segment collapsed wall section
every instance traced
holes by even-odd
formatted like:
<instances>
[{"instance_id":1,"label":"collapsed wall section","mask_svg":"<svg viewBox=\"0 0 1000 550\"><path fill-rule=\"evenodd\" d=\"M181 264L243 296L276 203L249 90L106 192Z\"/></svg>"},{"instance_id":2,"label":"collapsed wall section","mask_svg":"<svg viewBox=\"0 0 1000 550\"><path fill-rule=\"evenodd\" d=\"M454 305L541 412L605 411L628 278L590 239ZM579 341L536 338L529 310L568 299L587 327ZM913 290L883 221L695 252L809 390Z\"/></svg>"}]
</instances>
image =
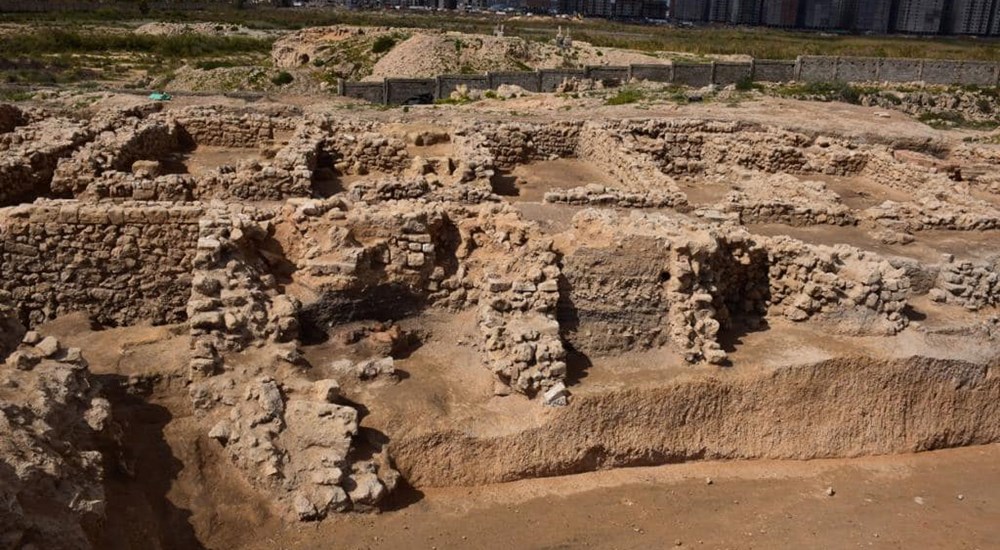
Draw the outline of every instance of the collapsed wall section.
<instances>
[{"instance_id":1,"label":"collapsed wall section","mask_svg":"<svg viewBox=\"0 0 1000 550\"><path fill-rule=\"evenodd\" d=\"M142 320L164 323L184 320L190 288L190 272L198 237L198 221L204 209L199 205L158 203L86 204L75 201L45 201L4 210L0 220L0 241L2 248L0 259L0 288L10 293L17 305L20 318L31 326L73 311L86 311L99 322L112 325L133 324Z\"/></svg>"},{"instance_id":2,"label":"collapsed wall section","mask_svg":"<svg viewBox=\"0 0 1000 550\"><path fill-rule=\"evenodd\" d=\"M274 143L282 134L294 132L302 113L295 109L286 109L273 113L263 113L255 110L221 109L214 107L194 107L176 112L177 121L182 129L182 137L187 143L208 146L243 148L256 148Z\"/></svg>"},{"instance_id":3,"label":"collapsed wall section","mask_svg":"<svg viewBox=\"0 0 1000 550\"><path fill-rule=\"evenodd\" d=\"M764 329L769 318L781 316L797 323L813 318L835 322L842 333L893 334L907 325L903 314L910 285L904 270L894 268L886 261L848 246L828 247L809 245L787 237L760 237L732 225L700 225L657 214L585 210L574 217L574 241L586 245L560 250L563 278L559 307L560 328L564 339L578 351L601 354L653 347L669 342L691 362L723 363L728 357L722 346L727 333Z\"/></svg>"},{"instance_id":4,"label":"collapsed wall section","mask_svg":"<svg viewBox=\"0 0 1000 550\"><path fill-rule=\"evenodd\" d=\"M50 186L59 161L93 138L95 134L86 124L66 119L55 119L49 118L14 128L9 132L0 134L0 207L28 201L50 194Z\"/></svg>"},{"instance_id":5,"label":"collapsed wall section","mask_svg":"<svg viewBox=\"0 0 1000 550\"><path fill-rule=\"evenodd\" d=\"M480 147L488 151L498 168L506 170L512 169L518 165L538 160L549 160L555 158L575 158L579 143L580 123L561 122L548 124L518 123L503 123L499 124L479 123L455 132L471 142L466 146L474 148Z\"/></svg>"}]
</instances>

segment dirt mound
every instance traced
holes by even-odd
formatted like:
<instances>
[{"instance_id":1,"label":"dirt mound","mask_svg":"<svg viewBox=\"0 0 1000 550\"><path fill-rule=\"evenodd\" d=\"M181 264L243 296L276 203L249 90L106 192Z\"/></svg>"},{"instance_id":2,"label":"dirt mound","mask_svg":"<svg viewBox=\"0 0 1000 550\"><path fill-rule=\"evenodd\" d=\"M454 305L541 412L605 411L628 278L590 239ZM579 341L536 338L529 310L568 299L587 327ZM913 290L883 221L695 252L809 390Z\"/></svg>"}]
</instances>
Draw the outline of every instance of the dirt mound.
<instances>
[{"instance_id":1,"label":"dirt mound","mask_svg":"<svg viewBox=\"0 0 1000 550\"><path fill-rule=\"evenodd\" d=\"M311 65L328 74L348 79L395 77L432 77L440 74L479 73L490 71L528 71L541 68L578 67L589 65L626 65L634 63L663 63L667 60L661 56L625 50L595 47L585 42L573 42L570 48L562 49L550 42L525 40L519 37L502 37L454 32L445 32L421 29L387 28L326 27L309 29L290 34L277 41L272 51L272 57L277 67L297 67Z\"/></svg>"},{"instance_id":2,"label":"dirt mound","mask_svg":"<svg viewBox=\"0 0 1000 550\"><path fill-rule=\"evenodd\" d=\"M141 26L135 29L135 34L165 36L175 36L187 34L194 34L220 36L265 37L270 34L264 31L254 30L241 25L214 23L179 23L153 22Z\"/></svg>"}]
</instances>

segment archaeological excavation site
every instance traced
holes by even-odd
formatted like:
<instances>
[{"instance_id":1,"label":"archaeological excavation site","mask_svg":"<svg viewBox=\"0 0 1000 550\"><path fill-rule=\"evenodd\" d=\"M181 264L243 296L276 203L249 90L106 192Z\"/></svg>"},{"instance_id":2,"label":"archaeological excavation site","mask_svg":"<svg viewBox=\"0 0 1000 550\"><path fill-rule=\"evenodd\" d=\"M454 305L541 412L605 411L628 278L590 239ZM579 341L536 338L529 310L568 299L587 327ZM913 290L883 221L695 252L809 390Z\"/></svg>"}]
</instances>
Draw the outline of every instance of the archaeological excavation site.
<instances>
[{"instance_id":1,"label":"archaeological excavation site","mask_svg":"<svg viewBox=\"0 0 1000 550\"><path fill-rule=\"evenodd\" d=\"M474 544L418 530L441 498L497 499L501 489L627 468L852 460L994 444L1000 440L1000 144L931 128L898 111L770 98L739 110L717 105L551 108L531 96L482 106L333 109L322 103L197 97L167 102L112 95L83 109L27 102L0 105L0 548L497 548L508 538ZM412 545L374 544L396 528L412 529ZM636 540L616 547L672 547L671 538ZM824 488L823 502L851 498L838 488ZM549 513L571 514L571 500L556 500ZM366 542L334 544L364 527ZM698 475L704 492L726 485ZM502 530L544 531L529 521Z\"/></svg>"}]
</instances>

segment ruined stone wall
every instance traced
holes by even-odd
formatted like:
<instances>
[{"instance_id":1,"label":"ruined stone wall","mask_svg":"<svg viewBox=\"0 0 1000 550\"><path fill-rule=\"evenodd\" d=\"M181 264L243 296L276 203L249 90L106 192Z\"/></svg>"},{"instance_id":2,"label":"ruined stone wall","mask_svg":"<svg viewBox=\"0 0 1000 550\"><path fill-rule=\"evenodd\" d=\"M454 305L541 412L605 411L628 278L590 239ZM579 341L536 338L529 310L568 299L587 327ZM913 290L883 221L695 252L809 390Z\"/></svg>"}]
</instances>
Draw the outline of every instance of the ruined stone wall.
<instances>
[{"instance_id":1,"label":"ruined stone wall","mask_svg":"<svg viewBox=\"0 0 1000 550\"><path fill-rule=\"evenodd\" d=\"M663 203L676 208L686 207L687 199L679 190L675 181L661 171L652 155L641 149L632 133L616 125L589 123L582 128L578 149L578 156L592 163L620 183L622 191L633 193L659 193ZM575 192L566 195L590 195L585 190L583 193Z\"/></svg>"},{"instance_id":2,"label":"ruined stone wall","mask_svg":"<svg viewBox=\"0 0 1000 550\"><path fill-rule=\"evenodd\" d=\"M291 297L278 294L276 279L258 253L261 242L269 236L267 229L275 212L234 205L228 208L210 208L199 223L197 251L193 263L190 299L187 304L187 313L192 341L191 378L213 375L223 367L222 352L243 350L254 342L269 341L288 342L298 337L298 303Z\"/></svg>"},{"instance_id":3,"label":"ruined stone wall","mask_svg":"<svg viewBox=\"0 0 1000 550\"><path fill-rule=\"evenodd\" d=\"M183 321L190 288L190 271L197 240L200 206L161 203L85 204L74 201L47 201L6 210L0 222L2 253L0 264L0 287L12 294L22 320L34 325L71 311L86 311L100 322L115 325L151 320L157 323Z\"/></svg>"},{"instance_id":4,"label":"ruined stone wall","mask_svg":"<svg viewBox=\"0 0 1000 550\"><path fill-rule=\"evenodd\" d=\"M157 160L179 148L178 130L174 121L160 117L146 119L129 118L122 121L120 125L111 130L100 133L95 140L85 145L68 158L60 160L54 174L51 187L53 193L64 196L75 196L84 192L89 184L107 171L131 172L133 163L142 160Z\"/></svg>"},{"instance_id":5,"label":"ruined stone wall","mask_svg":"<svg viewBox=\"0 0 1000 550\"><path fill-rule=\"evenodd\" d=\"M669 306L665 293L665 285L670 277L670 245L664 237L636 236L613 243L610 247L582 247L562 257L562 280L558 310L558 317L563 338L575 349L588 355L655 347L665 344L669 339Z\"/></svg>"},{"instance_id":6,"label":"ruined stone wall","mask_svg":"<svg viewBox=\"0 0 1000 550\"><path fill-rule=\"evenodd\" d=\"M58 162L63 158L69 156L79 147L93 138L94 132L85 124L65 119L49 119L44 121L17 127L11 132L0 134L0 206L10 205L47 194Z\"/></svg>"},{"instance_id":7,"label":"ruined stone wall","mask_svg":"<svg viewBox=\"0 0 1000 550\"><path fill-rule=\"evenodd\" d=\"M622 128L636 136L633 148L654 158L664 173L676 176L700 174L710 170L716 172L732 167L754 170L769 173L815 173L835 175L850 175L862 170L867 161L867 155L855 150L854 143L826 138L815 138L789 131L737 122L690 120L653 120L625 124Z\"/></svg>"},{"instance_id":8,"label":"ruined stone wall","mask_svg":"<svg viewBox=\"0 0 1000 550\"><path fill-rule=\"evenodd\" d=\"M479 134L480 145L486 147L494 158L497 166L504 169L512 169L517 165L536 160L548 160L554 158L569 158L576 157L579 140L580 125L575 123L564 123L542 124L520 123L487 124L481 123L466 133L473 135Z\"/></svg>"},{"instance_id":9,"label":"ruined stone wall","mask_svg":"<svg viewBox=\"0 0 1000 550\"><path fill-rule=\"evenodd\" d=\"M407 168L411 161L406 149L406 143L399 139L387 137L370 129L332 128L327 135L321 151L328 156L333 166L342 174L366 175L371 172L395 174Z\"/></svg>"},{"instance_id":10,"label":"ruined stone wall","mask_svg":"<svg viewBox=\"0 0 1000 550\"><path fill-rule=\"evenodd\" d=\"M216 107L197 107L179 111L175 114L185 140L194 145L240 148L256 148L271 144L282 134L294 131L300 117L291 112L281 116L251 111L223 110Z\"/></svg>"},{"instance_id":11,"label":"ruined stone wall","mask_svg":"<svg viewBox=\"0 0 1000 550\"><path fill-rule=\"evenodd\" d=\"M0 134L7 133L12 131L17 127L28 123L21 109L13 105L7 104L0 104Z\"/></svg>"},{"instance_id":12,"label":"ruined stone wall","mask_svg":"<svg viewBox=\"0 0 1000 550\"><path fill-rule=\"evenodd\" d=\"M792 226L808 226L822 224L843 226L858 223L850 208L840 202L839 196L828 189L823 182L804 180L785 174L768 175L763 177L753 174L744 174L747 185L739 184L737 189L727 194L718 206L721 211L738 214L741 223L779 223Z\"/></svg>"},{"instance_id":13,"label":"ruined stone wall","mask_svg":"<svg viewBox=\"0 0 1000 550\"><path fill-rule=\"evenodd\" d=\"M874 255L846 245L838 245L834 247L808 245L788 237L779 236L768 239L770 290L770 302L775 311L794 321L802 321L817 315L843 319L853 311L864 314L852 322L841 322L839 328L848 332L869 332L893 334L906 326L908 320L901 314L905 307L911 284L905 270L895 268L888 262Z\"/></svg>"},{"instance_id":14,"label":"ruined stone wall","mask_svg":"<svg viewBox=\"0 0 1000 550\"><path fill-rule=\"evenodd\" d=\"M966 261L956 262L950 254L942 266L929 295L933 301L960 305L970 310L975 311L987 307L1000 305L1000 256L981 261Z\"/></svg>"},{"instance_id":15,"label":"ruined stone wall","mask_svg":"<svg viewBox=\"0 0 1000 550\"><path fill-rule=\"evenodd\" d=\"M907 324L902 312L911 285L905 271L850 246L826 247L809 245L787 237L759 237L734 226L690 224L657 214L586 210L573 217L579 241L587 246L565 253L562 259L564 282L559 316L565 338L575 347L598 352L650 347L668 340L691 362L721 363L727 358L719 343L723 332L731 330L756 330L765 325L768 315L782 315L797 322L813 318L835 321L839 330L860 333L893 334Z\"/></svg>"}]
</instances>

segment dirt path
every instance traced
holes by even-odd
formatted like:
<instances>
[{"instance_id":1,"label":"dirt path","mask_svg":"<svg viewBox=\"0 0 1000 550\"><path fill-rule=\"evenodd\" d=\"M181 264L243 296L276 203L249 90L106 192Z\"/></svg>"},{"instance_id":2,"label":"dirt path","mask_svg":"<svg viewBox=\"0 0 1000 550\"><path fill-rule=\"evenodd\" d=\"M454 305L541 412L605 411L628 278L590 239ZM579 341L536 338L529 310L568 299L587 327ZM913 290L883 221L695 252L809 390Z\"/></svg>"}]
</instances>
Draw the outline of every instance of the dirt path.
<instances>
[{"instance_id":1,"label":"dirt path","mask_svg":"<svg viewBox=\"0 0 1000 550\"><path fill-rule=\"evenodd\" d=\"M611 471L467 489L429 490L406 508L376 516L350 516L319 524L291 525L285 530L262 535L251 548L441 548L695 548L997 548L1000 532L1000 444L904 456L798 462L697 463Z\"/></svg>"}]
</instances>

